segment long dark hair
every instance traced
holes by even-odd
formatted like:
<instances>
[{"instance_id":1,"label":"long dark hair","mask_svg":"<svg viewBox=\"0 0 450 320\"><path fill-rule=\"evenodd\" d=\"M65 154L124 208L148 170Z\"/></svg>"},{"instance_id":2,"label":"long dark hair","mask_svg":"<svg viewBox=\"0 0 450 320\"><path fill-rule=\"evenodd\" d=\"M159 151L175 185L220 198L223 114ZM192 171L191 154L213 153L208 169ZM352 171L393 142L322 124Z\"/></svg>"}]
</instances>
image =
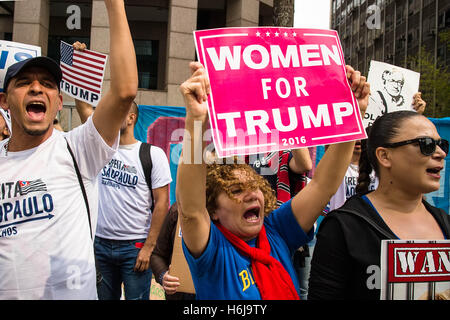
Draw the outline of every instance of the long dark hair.
<instances>
[{"instance_id":1,"label":"long dark hair","mask_svg":"<svg viewBox=\"0 0 450 320\"><path fill-rule=\"evenodd\" d=\"M370 179L370 175L372 171L372 167L368 159L367 150L367 139L363 139L365 140L361 140L361 152L358 165L359 171L358 177L357 184L355 189L356 193L364 193L369 191ZM370 132L371 125L365 129L368 136Z\"/></svg>"},{"instance_id":2,"label":"long dark hair","mask_svg":"<svg viewBox=\"0 0 450 320\"><path fill-rule=\"evenodd\" d=\"M388 113L387 113L376 119L372 126L367 129L368 139L361 141L361 154L359 162L359 175L356 190L357 193L367 192L370 184L370 173L374 170L376 175L379 177L379 167L375 152L377 148L387 143L392 142L392 138L398 135L402 122L412 117L423 116L414 111L408 111L404 110Z\"/></svg>"}]
</instances>

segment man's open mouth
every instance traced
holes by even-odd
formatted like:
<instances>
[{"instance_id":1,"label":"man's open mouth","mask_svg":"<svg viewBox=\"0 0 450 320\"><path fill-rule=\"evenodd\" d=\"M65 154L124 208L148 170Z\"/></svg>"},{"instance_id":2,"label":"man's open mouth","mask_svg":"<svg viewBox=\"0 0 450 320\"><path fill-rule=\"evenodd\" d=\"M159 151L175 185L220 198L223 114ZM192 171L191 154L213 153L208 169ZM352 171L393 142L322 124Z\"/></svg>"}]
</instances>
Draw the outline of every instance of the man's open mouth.
<instances>
[{"instance_id":1,"label":"man's open mouth","mask_svg":"<svg viewBox=\"0 0 450 320\"><path fill-rule=\"evenodd\" d=\"M27 104L26 109L28 116L33 120L37 121L41 120L44 116L46 111L46 107L44 103L42 102L35 101Z\"/></svg>"}]
</instances>

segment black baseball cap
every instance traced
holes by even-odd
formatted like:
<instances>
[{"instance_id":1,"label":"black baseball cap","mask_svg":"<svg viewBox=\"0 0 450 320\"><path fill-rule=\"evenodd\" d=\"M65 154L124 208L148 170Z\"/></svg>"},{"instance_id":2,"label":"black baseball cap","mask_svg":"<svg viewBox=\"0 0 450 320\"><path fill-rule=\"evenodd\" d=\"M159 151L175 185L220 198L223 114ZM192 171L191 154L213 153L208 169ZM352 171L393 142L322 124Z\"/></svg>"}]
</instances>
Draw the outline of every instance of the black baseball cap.
<instances>
[{"instance_id":1,"label":"black baseball cap","mask_svg":"<svg viewBox=\"0 0 450 320\"><path fill-rule=\"evenodd\" d=\"M6 92L7 87L10 80L18 74L25 68L34 66L43 68L50 72L53 76L57 84L59 90L59 84L62 78L62 72L58 63L52 59L48 57L33 57L35 58L30 58L16 63L10 66L7 71L4 80L4 84L3 91Z\"/></svg>"}]
</instances>

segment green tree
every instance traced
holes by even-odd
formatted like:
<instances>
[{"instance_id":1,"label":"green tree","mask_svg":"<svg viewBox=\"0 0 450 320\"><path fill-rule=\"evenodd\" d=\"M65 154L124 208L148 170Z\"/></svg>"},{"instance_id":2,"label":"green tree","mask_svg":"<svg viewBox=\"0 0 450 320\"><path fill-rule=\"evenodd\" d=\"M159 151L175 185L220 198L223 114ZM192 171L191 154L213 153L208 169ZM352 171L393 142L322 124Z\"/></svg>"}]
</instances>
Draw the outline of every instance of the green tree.
<instances>
[{"instance_id":1,"label":"green tree","mask_svg":"<svg viewBox=\"0 0 450 320\"><path fill-rule=\"evenodd\" d=\"M294 0L273 0L273 22L274 26L287 27L293 27L294 15Z\"/></svg>"},{"instance_id":2,"label":"green tree","mask_svg":"<svg viewBox=\"0 0 450 320\"><path fill-rule=\"evenodd\" d=\"M411 69L420 73L420 85L419 89L422 93L422 97L427 103L424 115L435 118L448 117L450 116L450 92L449 88L450 78L450 71L448 66L442 61L436 61L433 53L429 51L424 47L421 47L419 52L417 55L409 57L408 61ZM450 36L450 31L440 33L440 37L441 41L446 42L448 47L448 39Z\"/></svg>"}]
</instances>

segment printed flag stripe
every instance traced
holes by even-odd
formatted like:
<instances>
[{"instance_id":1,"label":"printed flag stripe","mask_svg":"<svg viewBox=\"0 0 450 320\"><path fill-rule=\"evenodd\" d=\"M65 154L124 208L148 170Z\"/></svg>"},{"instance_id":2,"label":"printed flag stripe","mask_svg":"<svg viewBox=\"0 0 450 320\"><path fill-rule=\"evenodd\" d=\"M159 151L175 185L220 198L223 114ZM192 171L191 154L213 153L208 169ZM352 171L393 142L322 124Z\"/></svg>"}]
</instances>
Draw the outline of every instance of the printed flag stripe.
<instances>
[{"instance_id":1,"label":"printed flag stripe","mask_svg":"<svg viewBox=\"0 0 450 320\"><path fill-rule=\"evenodd\" d=\"M90 88L84 85L80 84L75 81L71 80L71 79L64 76L63 75L63 80L64 80L72 84L73 85L80 87L84 89L89 90L95 93L100 94L100 91Z\"/></svg>"},{"instance_id":2,"label":"printed flag stripe","mask_svg":"<svg viewBox=\"0 0 450 320\"><path fill-rule=\"evenodd\" d=\"M93 76L83 73L76 71L72 68L64 64L61 64L61 68L68 72L78 75L82 76L82 77L90 79L96 81L100 83L102 82L102 78L93 77Z\"/></svg>"},{"instance_id":3,"label":"printed flag stripe","mask_svg":"<svg viewBox=\"0 0 450 320\"><path fill-rule=\"evenodd\" d=\"M77 52L74 52L74 57L81 59L87 60L94 63L99 64L101 68L101 66L104 62L104 61L92 58L85 55L82 55Z\"/></svg>"},{"instance_id":4,"label":"printed flag stripe","mask_svg":"<svg viewBox=\"0 0 450 320\"><path fill-rule=\"evenodd\" d=\"M66 76L70 76L73 80L79 81L87 85L94 86L92 87L96 87L100 84L98 82L96 83L89 81L85 79L81 79L81 78L76 76L72 74Z\"/></svg>"},{"instance_id":5,"label":"printed flag stripe","mask_svg":"<svg viewBox=\"0 0 450 320\"><path fill-rule=\"evenodd\" d=\"M74 56L73 58L74 64L77 63L79 63L86 66L99 70L103 70L103 68L99 66L96 66L96 65L85 62L79 59L78 59Z\"/></svg>"},{"instance_id":6,"label":"printed flag stripe","mask_svg":"<svg viewBox=\"0 0 450 320\"><path fill-rule=\"evenodd\" d=\"M80 52L87 55L90 55L101 58L101 59L105 60L107 57L106 55L86 49L87 50L81 51Z\"/></svg>"},{"instance_id":7,"label":"printed flag stripe","mask_svg":"<svg viewBox=\"0 0 450 320\"><path fill-rule=\"evenodd\" d=\"M43 179L37 179L39 180L29 181L19 181L20 183L20 191L21 195L24 195L31 192L42 191L47 191L47 189L45 183L41 180Z\"/></svg>"},{"instance_id":8,"label":"printed flag stripe","mask_svg":"<svg viewBox=\"0 0 450 320\"><path fill-rule=\"evenodd\" d=\"M74 58L74 62L77 62L81 64L86 64L86 65L90 64L99 68L104 68L104 64L106 63L106 60L102 61L92 61L92 59L88 59L88 57L84 56L76 55L78 54L74 53L73 58Z\"/></svg>"},{"instance_id":9,"label":"printed flag stripe","mask_svg":"<svg viewBox=\"0 0 450 320\"><path fill-rule=\"evenodd\" d=\"M67 81L74 85L79 86L83 86L84 89L93 91L96 90L97 90L98 86L93 87L87 84L83 81L82 82L72 79L72 75L70 74L63 74L63 80Z\"/></svg>"},{"instance_id":10,"label":"printed flag stripe","mask_svg":"<svg viewBox=\"0 0 450 320\"><path fill-rule=\"evenodd\" d=\"M80 70L90 74L98 76L103 77L103 74L96 71L95 71L85 68L82 67L78 65L77 66L73 66ZM69 65L61 63L63 64L60 65L63 65L67 67L71 67Z\"/></svg>"}]
</instances>

